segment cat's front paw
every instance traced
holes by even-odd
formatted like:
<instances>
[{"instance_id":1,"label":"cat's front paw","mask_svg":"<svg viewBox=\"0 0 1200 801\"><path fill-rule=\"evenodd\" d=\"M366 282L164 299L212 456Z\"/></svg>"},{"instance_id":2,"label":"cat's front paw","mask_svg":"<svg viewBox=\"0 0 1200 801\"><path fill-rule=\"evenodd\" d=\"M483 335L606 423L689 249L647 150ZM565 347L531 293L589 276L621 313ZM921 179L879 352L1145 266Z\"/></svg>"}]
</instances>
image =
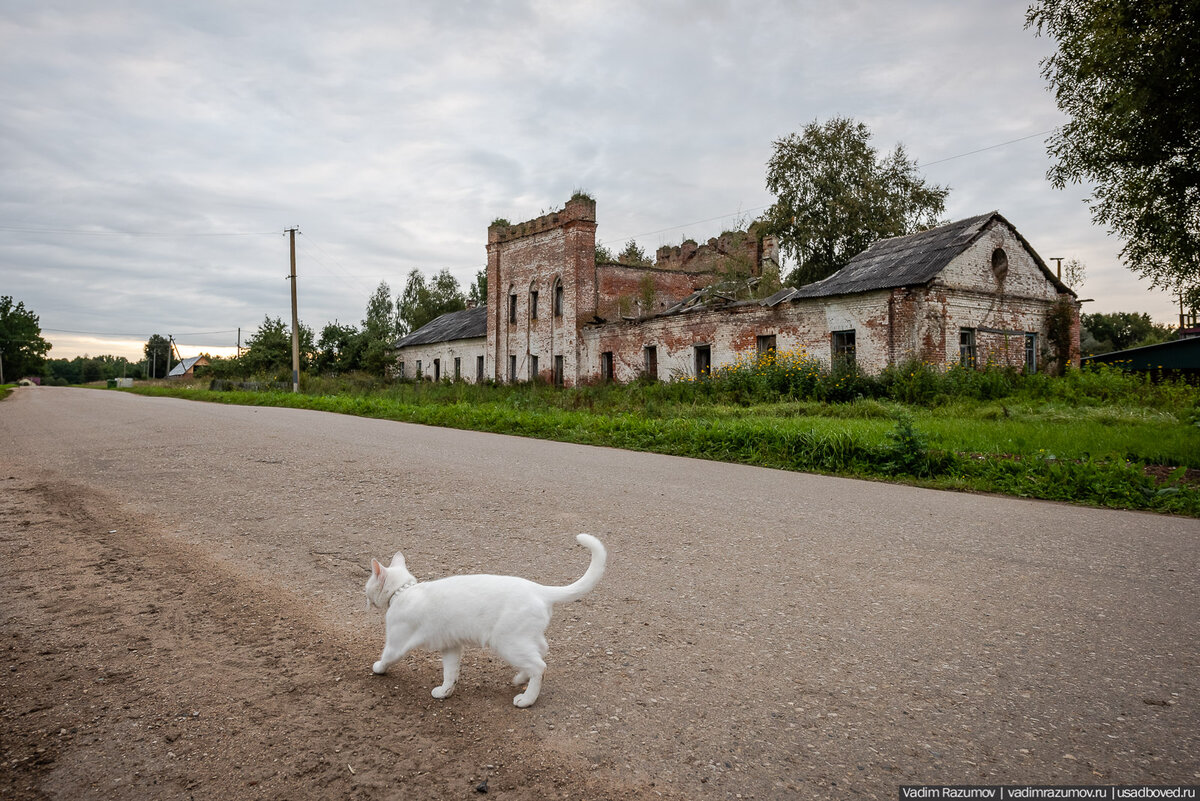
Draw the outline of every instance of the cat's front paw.
<instances>
[{"instance_id":1,"label":"cat's front paw","mask_svg":"<svg viewBox=\"0 0 1200 801\"><path fill-rule=\"evenodd\" d=\"M378 661L373 664L372 669L373 673L377 675L384 675L387 671L387 666L383 661Z\"/></svg>"},{"instance_id":2,"label":"cat's front paw","mask_svg":"<svg viewBox=\"0 0 1200 801\"><path fill-rule=\"evenodd\" d=\"M521 708L527 708L533 705L536 700L536 696L530 697L529 692L519 694L515 697L513 702L516 707Z\"/></svg>"},{"instance_id":3,"label":"cat's front paw","mask_svg":"<svg viewBox=\"0 0 1200 801\"><path fill-rule=\"evenodd\" d=\"M435 698L439 699L443 699L448 697L452 694L454 687L438 686L431 691L431 695Z\"/></svg>"}]
</instances>

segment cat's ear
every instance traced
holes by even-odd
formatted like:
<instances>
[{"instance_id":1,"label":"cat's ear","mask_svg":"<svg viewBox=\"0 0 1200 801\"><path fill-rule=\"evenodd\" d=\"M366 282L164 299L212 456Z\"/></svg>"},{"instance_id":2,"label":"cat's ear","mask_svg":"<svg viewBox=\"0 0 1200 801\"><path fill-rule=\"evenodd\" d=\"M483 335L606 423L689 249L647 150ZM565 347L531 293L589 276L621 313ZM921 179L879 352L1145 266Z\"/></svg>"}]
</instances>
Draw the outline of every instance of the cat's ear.
<instances>
[{"instance_id":1,"label":"cat's ear","mask_svg":"<svg viewBox=\"0 0 1200 801\"><path fill-rule=\"evenodd\" d=\"M375 559L373 558L371 562L373 576L378 577L381 575L384 570L383 566Z\"/></svg>"},{"instance_id":2,"label":"cat's ear","mask_svg":"<svg viewBox=\"0 0 1200 801\"><path fill-rule=\"evenodd\" d=\"M394 568L398 567L406 569L406 563L401 551L399 551L393 556L390 567Z\"/></svg>"}]
</instances>

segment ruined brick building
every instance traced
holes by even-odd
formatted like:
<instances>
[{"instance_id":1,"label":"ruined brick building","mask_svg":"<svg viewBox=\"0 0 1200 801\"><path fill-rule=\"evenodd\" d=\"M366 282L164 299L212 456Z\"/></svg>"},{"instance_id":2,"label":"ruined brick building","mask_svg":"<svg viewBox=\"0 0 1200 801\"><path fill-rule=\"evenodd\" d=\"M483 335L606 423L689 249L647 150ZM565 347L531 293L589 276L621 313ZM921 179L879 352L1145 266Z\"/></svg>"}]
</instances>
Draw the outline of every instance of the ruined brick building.
<instances>
[{"instance_id":1,"label":"ruined brick building","mask_svg":"<svg viewBox=\"0 0 1200 801\"><path fill-rule=\"evenodd\" d=\"M536 379L567 386L594 380L629 381L646 374L663 380L704 373L745 355L769 350L805 352L824 361L846 357L870 373L912 358L938 363L1003 364L1037 371L1047 359L1079 360L1078 301L1009 222L997 211L875 244L834 275L798 289L784 288L763 299L761 289L779 280L775 239L756 230L729 232L706 243L659 248L654 263L627 264L596 261L596 202L577 195L560 210L514 226L500 220L488 228L487 305L446 315L396 342L399 374L433 379L523 381ZM1054 309L1065 310L1068 327L1065 354L1051 346Z\"/></svg>"}]
</instances>

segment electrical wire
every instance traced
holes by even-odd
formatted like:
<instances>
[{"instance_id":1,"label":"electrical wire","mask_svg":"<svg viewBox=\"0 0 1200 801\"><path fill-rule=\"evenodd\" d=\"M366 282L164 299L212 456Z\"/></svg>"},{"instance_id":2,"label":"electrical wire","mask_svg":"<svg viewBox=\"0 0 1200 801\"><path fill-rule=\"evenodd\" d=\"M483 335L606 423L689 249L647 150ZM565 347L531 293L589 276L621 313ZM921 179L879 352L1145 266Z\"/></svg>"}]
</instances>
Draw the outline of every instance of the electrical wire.
<instances>
[{"instance_id":1,"label":"electrical wire","mask_svg":"<svg viewBox=\"0 0 1200 801\"><path fill-rule=\"evenodd\" d=\"M111 230L104 231L56 228L36 228L0 225L0 231L41 234L89 235L106 236L129 236L175 238L210 237L243 236L254 236L275 235L274 231L266 232L260 231L242 232L177 233Z\"/></svg>"},{"instance_id":2,"label":"electrical wire","mask_svg":"<svg viewBox=\"0 0 1200 801\"><path fill-rule=\"evenodd\" d=\"M1021 137L957 155L929 162L916 164L919 167L926 167L946 162L1019 142L1053 133L1056 129L1049 130L1040 132Z\"/></svg>"},{"instance_id":3,"label":"electrical wire","mask_svg":"<svg viewBox=\"0 0 1200 801\"><path fill-rule=\"evenodd\" d=\"M57 333L70 333L83 335L100 336L121 337L140 338L145 335L139 334L107 332L81 331L77 330L50 328L42 328L43 331L49 331ZM198 336L224 334L235 333L237 329L227 329L229 330L194 332L182 332L178 334L172 334L176 337L185 336Z\"/></svg>"},{"instance_id":4,"label":"electrical wire","mask_svg":"<svg viewBox=\"0 0 1200 801\"><path fill-rule=\"evenodd\" d=\"M597 244L606 245L612 241L641 238L710 222L764 209L771 208L770 204L724 214L702 220L672 226L643 233L631 235L624 235L610 239L602 240ZM998 143L974 150L924 163L917 162L916 167L926 167L958 159L1053 133L1057 129L1051 129Z\"/></svg>"}]
</instances>

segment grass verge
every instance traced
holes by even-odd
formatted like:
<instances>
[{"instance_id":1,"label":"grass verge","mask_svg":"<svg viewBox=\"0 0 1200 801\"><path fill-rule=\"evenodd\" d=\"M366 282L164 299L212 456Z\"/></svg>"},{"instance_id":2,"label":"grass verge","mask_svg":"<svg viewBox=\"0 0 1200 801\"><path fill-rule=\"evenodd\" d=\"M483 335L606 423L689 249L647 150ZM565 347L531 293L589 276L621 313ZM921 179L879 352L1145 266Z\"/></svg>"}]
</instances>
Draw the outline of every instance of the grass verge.
<instances>
[{"instance_id":1,"label":"grass verge","mask_svg":"<svg viewBox=\"0 0 1200 801\"><path fill-rule=\"evenodd\" d=\"M335 386L314 382L304 393L227 391L141 386L135 392L233 404L290 407L408 422L827 474L898 481L935 488L989 492L1115 508L1136 509L1200 517L1200 427L1195 423L1195 401L1173 412L1170 403L1129 404L1125 394L1101 403L1080 392L1070 402L1055 392L1026 393L998 400L961 397L934 406L868 398L839 402L794 399L770 403L733 402L702 387L680 388L673 385L630 385L557 390L540 386L499 386L403 384L338 393Z\"/></svg>"}]
</instances>

